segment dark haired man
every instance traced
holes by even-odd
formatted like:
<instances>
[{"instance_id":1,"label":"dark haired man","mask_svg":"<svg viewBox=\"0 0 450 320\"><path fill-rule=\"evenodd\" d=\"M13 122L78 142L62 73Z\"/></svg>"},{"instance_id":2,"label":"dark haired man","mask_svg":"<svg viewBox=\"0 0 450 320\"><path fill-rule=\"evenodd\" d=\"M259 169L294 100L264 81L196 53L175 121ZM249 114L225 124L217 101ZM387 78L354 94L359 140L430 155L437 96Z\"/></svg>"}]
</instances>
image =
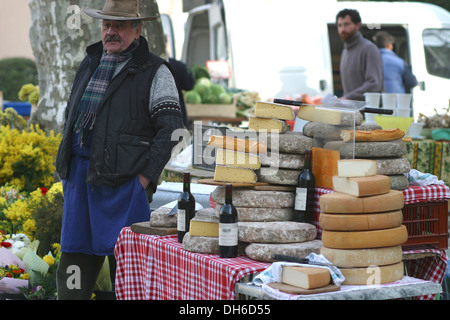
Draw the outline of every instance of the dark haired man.
<instances>
[{"instance_id":1,"label":"dark haired man","mask_svg":"<svg viewBox=\"0 0 450 320\"><path fill-rule=\"evenodd\" d=\"M342 53L340 65L340 72L342 84L344 92L343 98L353 100L359 100L364 101L364 92L381 92L383 89L383 66L381 56L379 51L375 44L364 38L360 32L361 24L361 18L358 11L351 9L344 9L339 12L336 17L336 21L339 35L344 42L344 49Z\"/></svg>"}]
</instances>

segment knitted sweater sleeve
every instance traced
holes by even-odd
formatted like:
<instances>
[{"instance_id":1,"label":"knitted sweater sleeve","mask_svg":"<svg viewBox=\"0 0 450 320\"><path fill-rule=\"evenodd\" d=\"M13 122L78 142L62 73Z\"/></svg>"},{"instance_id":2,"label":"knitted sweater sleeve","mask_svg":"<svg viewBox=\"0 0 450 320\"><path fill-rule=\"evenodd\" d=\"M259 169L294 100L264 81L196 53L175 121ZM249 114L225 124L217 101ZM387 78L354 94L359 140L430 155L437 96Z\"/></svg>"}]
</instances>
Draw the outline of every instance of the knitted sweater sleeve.
<instances>
[{"instance_id":1,"label":"knitted sweater sleeve","mask_svg":"<svg viewBox=\"0 0 450 320\"><path fill-rule=\"evenodd\" d=\"M364 92L382 92L384 84L383 79L383 66L381 56L378 49L373 45L365 45L361 51L363 68L364 75L363 73L364 80L359 87L356 88L346 94L345 98L352 100L364 100Z\"/></svg>"},{"instance_id":2,"label":"knitted sweater sleeve","mask_svg":"<svg viewBox=\"0 0 450 320\"><path fill-rule=\"evenodd\" d=\"M159 68L154 78L150 91L150 99L149 103L150 109L151 121L156 133L152 141L150 148L150 159L149 164L145 167L141 173L150 180L151 186L155 191L160 174L170 158L173 147L178 143L178 139L172 138L172 136L177 136L174 131L183 127L181 110L179 102L179 97L175 81L170 71L167 66L163 64Z\"/></svg>"}]
</instances>

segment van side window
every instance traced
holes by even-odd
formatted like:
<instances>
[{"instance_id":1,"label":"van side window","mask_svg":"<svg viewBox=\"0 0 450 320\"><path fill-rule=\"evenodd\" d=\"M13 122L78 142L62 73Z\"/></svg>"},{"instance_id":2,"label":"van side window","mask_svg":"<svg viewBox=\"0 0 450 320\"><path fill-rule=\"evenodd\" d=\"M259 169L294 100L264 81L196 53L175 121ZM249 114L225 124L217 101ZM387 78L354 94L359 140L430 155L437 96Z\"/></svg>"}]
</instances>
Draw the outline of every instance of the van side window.
<instances>
[{"instance_id":1,"label":"van side window","mask_svg":"<svg viewBox=\"0 0 450 320\"><path fill-rule=\"evenodd\" d=\"M450 29L425 29L422 34L424 46L425 53L426 67L429 74L445 78L450 79Z\"/></svg>"}]
</instances>

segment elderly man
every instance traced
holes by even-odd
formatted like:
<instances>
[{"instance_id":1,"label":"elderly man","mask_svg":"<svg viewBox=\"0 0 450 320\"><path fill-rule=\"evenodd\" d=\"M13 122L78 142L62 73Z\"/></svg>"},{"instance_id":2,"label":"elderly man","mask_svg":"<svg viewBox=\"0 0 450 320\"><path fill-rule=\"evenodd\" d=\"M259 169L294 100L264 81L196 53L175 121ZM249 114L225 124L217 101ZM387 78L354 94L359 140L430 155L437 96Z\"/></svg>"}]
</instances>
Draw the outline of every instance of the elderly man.
<instances>
[{"instance_id":1,"label":"elderly man","mask_svg":"<svg viewBox=\"0 0 450 320\"><path fill-rule=\"evenodd\" d=\"M343 98L364 101L364 92L381 92L383 89L383 66L380 53L377 47L370 41L364 38L360 32L361 24L361 18L358 11L351 9L344 9L337 14L336 19L339 37L344 41L344 49L342 53L340 65L340 72L344 93Z\"/></svg>"},{"instance_id":2,"label":"elderly man","mask_svg":"<svg viewBox=\"0 0 450 320\"><path fill-rule=\"evenodd\" d=\"M80 65L75 78L65 114L64 135L58 152L56 164L57 171L63 181L65 201L61 239L61 249L62 253L57 275L58 299L90 299L98 275L106 256L110 257L110 264L114 265L114 248L120 229L136 222L150 220L149 198L156 189L159 176L170 157L173 146L178 142L171 139L173 131L182 127L182 116L179 103L179 96L169 64L149 51L146 39L141 36L141 21L154 20L156 17L140 17L137 0L106 0L103 10L85 9L86 14L101 21L102 41L87 47L87 55Z\"/></svg>"}]
</instances>

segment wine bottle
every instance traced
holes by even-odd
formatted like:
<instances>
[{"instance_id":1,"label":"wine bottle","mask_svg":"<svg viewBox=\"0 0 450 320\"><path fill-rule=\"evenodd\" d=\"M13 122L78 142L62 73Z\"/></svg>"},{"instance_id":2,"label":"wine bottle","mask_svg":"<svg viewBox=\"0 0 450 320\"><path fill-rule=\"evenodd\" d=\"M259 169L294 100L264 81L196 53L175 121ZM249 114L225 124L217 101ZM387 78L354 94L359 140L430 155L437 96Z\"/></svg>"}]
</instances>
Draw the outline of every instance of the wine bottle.
<instances>
[{"instance_id":1,"label":"wine bottle","mask_svg":"<svg viewBox=\"0 0 450 320\"><path fill-rule=\"evenodd\" d=\"M178 200L177 221L177 230L178 242L182 243L184 235L189 231L190 224L190 220L194 217L195 213L195 199L190 190L190 173L185 171L183 179L183 192L179 196Z\"/></svg>"},{"instance_id":2,"label":"wine bottle","mask_svg":"<svg viewBox=\"0 0 450 320\"><path fill-rule=\"evenodd\" d=\"M312 224L314 220L314 213L315 191L315 177L312 171L312 154L311 150L306 150L305 154L305 158L304 167L302 171L299 175L296 189L295 202L295 207L294 205L295 212L294 221L301 222L310 223Z\"/></svg>"},{"instance_id":3,"label":"wine bottle","mask_svg":"<svg viewBox=\"0 0 450 320\"><path fill-rule=\"evenodd\" d=\"M225 203L222 207L220 211L219 218L219 249L221 258L232 258L237 257L238 251L238 213L235 207L232 202L232 184L226 184L225 197Z\"/></svg>"}]
</instances>

